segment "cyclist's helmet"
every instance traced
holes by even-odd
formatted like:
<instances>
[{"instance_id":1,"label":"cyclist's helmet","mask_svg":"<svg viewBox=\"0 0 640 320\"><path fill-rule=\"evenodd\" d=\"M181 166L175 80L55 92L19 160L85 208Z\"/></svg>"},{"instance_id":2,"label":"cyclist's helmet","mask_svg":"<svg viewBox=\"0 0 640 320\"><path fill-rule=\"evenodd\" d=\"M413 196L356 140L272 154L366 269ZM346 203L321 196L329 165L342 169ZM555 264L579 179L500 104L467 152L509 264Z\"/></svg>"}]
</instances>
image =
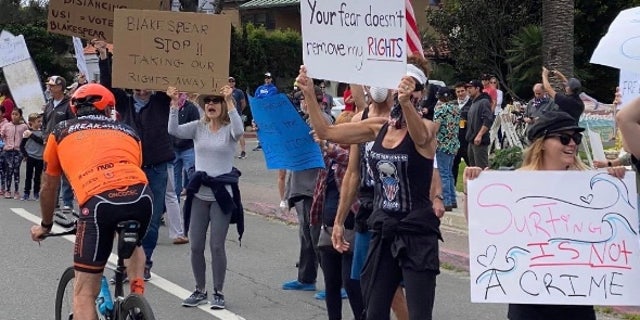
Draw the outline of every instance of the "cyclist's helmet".
<instances>
[{"instance_id":1,"label":"cyclist's helmet","mask_svg":"<svg viewBox=\"0 0 640 320\"><path fill-rule=\"evenodd\" d=\"M77 109L85 107L92 107L100 111L105 111L106 107L115 107L115 98L112 92L105 87L99 84L87 84L80 87L75 91L71 99L71 109L74 114L77 114Z\"/></svg>"}]
</instances>

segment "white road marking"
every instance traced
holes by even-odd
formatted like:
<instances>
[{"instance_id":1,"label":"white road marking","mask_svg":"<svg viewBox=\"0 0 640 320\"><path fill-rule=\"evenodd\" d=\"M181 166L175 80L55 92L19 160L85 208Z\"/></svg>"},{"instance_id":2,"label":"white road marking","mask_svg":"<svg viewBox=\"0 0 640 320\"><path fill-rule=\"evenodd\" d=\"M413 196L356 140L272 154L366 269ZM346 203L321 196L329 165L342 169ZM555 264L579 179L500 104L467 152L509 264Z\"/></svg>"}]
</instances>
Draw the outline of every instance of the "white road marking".
<instances>
[{"instance_id":1,"label":"white road marking","mask_svg":"<svg viewBox=\"0 0 640 320\"><path fill-rule=\"evenodd\" d=\"M192 292L176 284L171 282L155 273L152 272L152 276L151 280L147 282L161 289L166 292L175 296L181 300L190 295ZM221 320L246 320L246 319L234 313L227 310L214 310L210 309L209 305L201 305L197 308ZM11 208L11 211L25 219L35 224L40 224L41 218L31 213L23 208ZM117 255L112 253L109 258L109 263L115 266L117 263ZM66 230L56 225L55 224L52 230L54 232L61 232ZM62 237L75 244L75 236L71 235Z\"/></svg>"}]
</instances>

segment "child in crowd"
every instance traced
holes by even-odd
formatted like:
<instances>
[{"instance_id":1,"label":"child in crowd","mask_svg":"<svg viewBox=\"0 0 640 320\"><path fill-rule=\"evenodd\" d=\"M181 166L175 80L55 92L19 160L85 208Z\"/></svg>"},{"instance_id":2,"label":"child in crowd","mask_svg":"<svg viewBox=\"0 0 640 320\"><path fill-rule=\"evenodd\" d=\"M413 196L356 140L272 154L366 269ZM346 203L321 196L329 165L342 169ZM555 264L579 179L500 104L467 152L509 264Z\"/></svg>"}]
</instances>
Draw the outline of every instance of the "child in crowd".
<instances>
[{"instance_id":1,"label":"child in crowd","mask_svg":"<svg viewBox=\"0 0 640 320\"><path fill-rule=\"evenodd\" d=\"M0 133L0 196L1 198L7 188L5 184L6 164L4 153L4 149L5 143L4 138ZM9 122L5 117L5 107L0 105L0 131L4 125Z\"/></svg>"},{"instance_id":2,"label":"child in crowd","mask_svg":"<svg viewBox=\"0 0 640 320\"><path fill-rule=\"evenodd\" d=\"M29 200L30 198L32 184L33 182L33 200L38 200L39 196L40 184L43 167L43 155L44 145L42 127L42 121L43 119L41 114L33 113L28 116L28 122L30 129L24 132L22 142L20 148L24 157L26 157L26 177L23 197L22 200Z\"/></svg>"},{"instance_id":3,"label":"child in crowd","mask_svg":"<svg viewBox=\"0 0 640 320\"><path fill-rule=\"evenodd\" d=\"M20 167L23 157L20 148L24 132L29 129L24 122L22 116L22 110L18 108L14 108L11 114L12 121L5 124L0 128L0 135L5 143L3 150L6 165L5 178L6 189L5 192L5 198L10 198L19 199ZM11 193L11 183L14 182L14 194Z\"/></svg>"}]
</instances>

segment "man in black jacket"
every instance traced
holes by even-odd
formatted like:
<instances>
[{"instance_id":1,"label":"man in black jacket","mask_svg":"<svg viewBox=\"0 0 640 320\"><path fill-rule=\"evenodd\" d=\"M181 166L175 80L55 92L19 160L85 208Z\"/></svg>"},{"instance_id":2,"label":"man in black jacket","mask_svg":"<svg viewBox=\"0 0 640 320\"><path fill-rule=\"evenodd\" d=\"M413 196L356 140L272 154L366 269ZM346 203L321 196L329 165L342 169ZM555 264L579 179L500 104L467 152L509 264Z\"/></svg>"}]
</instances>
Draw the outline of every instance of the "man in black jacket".
<instances>
[{"instance_id":1,"label":"man in black jacket","mask_svg":"<svg viewBox=\"0 0 640 320\"><path fill-rule=\"evenodd\" d=\"M454 180L454 184L457 184L457 179L459 167L461 160L464 160L467 166L469 163L469 158L467 153L468 145L466 138L468 114L472 101L468 93L465 83L460 82L455 85L455 91L457 98L457 104L460 111L461 120L459 126L458 139L460 143L460 147L454 159L452 170Z\"/></svg>"},{"instance_id":2,"label":"man in black jacket","mask_svg":"<svg viewBox=\"0 0 640 320\"><path fill-rule=\"evenodd\" d=\"M467 84L468 91L472 102L468 115L466 139L468 143L468 155L469 161L468 166L475 166L485 168L489 166L488 153L488 149L490 142L490 137L489 130L493 123L494 115L491 109L491 99L488 94L483 92L483 84L478 80L473 80Z\"/></svg>"},{"instance_id":3,"label":"man in black jacket","mask_svg":"<svg viewBox=\"0 0 640 320\"><path fill-rule=\"evenodd\" d=\"M52 98L46 103L43 116L44 135L43 139L46 144L48 136L53 130L57 124L65 120L71 119L75 118L75 114L70 110L70 101L69 97L65 95L66 81L62 76L50 76L46 82L47 88ZM63 212L70 213L73 209L74 194L68 180L65 175L62 175L60 191L63 204L62 208ZM59 202L57 198L56 207L59 207Z\"/></svg>"},{"instance_id":4,"label":"man in black jacket","mask_svg":"<svg viewBox=\"0 0 640 320\"><path fill-rule=\"evenodd\" d=\"M144 275L145 280L149 280L151 276L150 271L152 264L152 254L157 244L159 227L164 208L164 196L166 191L168 175L168 165L174 160L175 156L171 139L167 129L170 105L170 98L163 92L153 92L149 90L134 89L132 95L127 94L124 90L112 88L111 65L111 56L108 52L105 41L95 41L91 42L97 50L99 57L100 83L112 91L116 99L116 110L121 120L135 129L141 139L143 156L143 169L146 175L153 194L153 213L145 236L141 242L146 256L146 263Z\"/></svg>"}]
</instances>

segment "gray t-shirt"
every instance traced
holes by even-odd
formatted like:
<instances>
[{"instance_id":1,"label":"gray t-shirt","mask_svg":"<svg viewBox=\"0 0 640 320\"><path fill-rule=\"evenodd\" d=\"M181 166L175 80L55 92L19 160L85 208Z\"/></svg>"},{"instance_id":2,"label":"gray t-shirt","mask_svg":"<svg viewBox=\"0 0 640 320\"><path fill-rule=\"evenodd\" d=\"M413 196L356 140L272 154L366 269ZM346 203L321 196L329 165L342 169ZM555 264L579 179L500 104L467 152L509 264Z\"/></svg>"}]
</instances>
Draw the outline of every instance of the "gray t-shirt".
<instances>
[{"instance_id":1,"label":"gray t-shirt","mask_svg":"<svg viewBox=\"0 0 640 320\"><path fill-rule=\"evenodd\" d=\"M209 124L201 120L193 121L182 125L178 125L178 109L171 107L168 125L168 132L175 137L183 139L193 139L194 143L195 157L195 171L205 171L209 177L216 177L231 172L233 165L234 156L237 142L243 134L244 130L241 118L237 110L235 109L229 112L231 123L222 127L216 132L212 132L209 128ZM211 188L202 186L195 196L202 200L209 201L215 201ZM231 189L228 185L227 188L231 195Z\"/></svg>"}]
</instances>

